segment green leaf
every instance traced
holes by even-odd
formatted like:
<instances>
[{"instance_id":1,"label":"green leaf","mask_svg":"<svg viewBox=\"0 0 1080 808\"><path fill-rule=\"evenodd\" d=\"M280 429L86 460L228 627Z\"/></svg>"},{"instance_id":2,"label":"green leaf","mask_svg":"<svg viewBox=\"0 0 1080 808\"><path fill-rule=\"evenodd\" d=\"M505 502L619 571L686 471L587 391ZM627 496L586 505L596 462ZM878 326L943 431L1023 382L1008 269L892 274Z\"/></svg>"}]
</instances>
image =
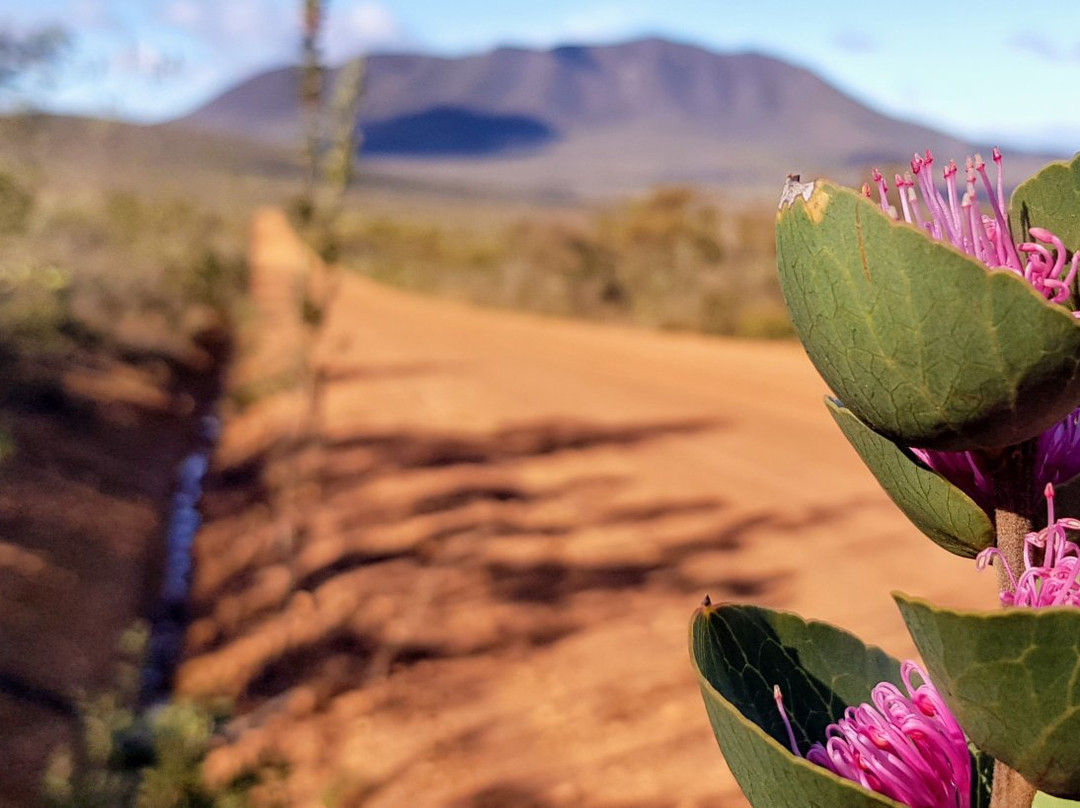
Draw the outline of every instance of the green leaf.
<instances>
[{"instance_id":1,"label":"green leaf","mask_svg":"<svg viewBox=\"0 0 1080 808\"><path fill-rule=\"evenodd\" d=\"M992 793L993 778L995 759L969 744L969 750L972 755L972 776L970 808L990 808Z\"/></svg>"},{"instance_id":2,"label":"green leaf","mask_svg":"<svg viewBox=\"0 0 1080 808\"><path fill-rule=\"evenodd\" d=\"M825 623L805 621L795 615L744 605L704 606L693 615L689 648L714 733L734 776L754 808L802 808L813 805L843 808L896 806L900 804L874 793L790 753L786 733L773 698L773 685L780 685L800 750L805 753L813 742L824 740L826 727L841 717L845 708L869 700L873 686L884 680L899 683L899 664L879 649L864 646L856 637Z\"/></svg>"},{"instance_id":3,"label":"green leaf","mask_svg":"<svg viewBox=\"0 0 1080 808\"><path fill-rule=\"evenodd\" d=\"M840 400L863 422L901 445L949 450L1000 447L1030 438L1059 421L1080 403L1080 325L1063 307L1047 302L1020 277L1007 270L990 271L978 262L906 223L893 220L860 194L819 180L810 191L783 205L777 219L777 252L782 287L795 327L813 363Z\"/></svg>"},{"instance_id":4,"label":"green leaf","mask_svg":"<svg viewBox=\"0 0 1080 808\"><path fill-rule=\"evenodd\" d=\"M1050 163L1015 189L1010 202L1009 219L1013 234L1019 240L1026 240L1031 225L1046 228L1059 237L1070 251L1080 250L1080 154L1070 162L1063 161Z\"/></svg>"},{"instance_id":5,"label":"green leaf","mask_svg":"<svg viewBox=\"0 0 1080 808\"><path fill-rule=\"evenodd\" d=\"M1080 806L1080 802L1074 801L1052 796L1038 791L1031 808L1073 808Z\"/></svg>"},{"instance_id":6,"label":"green leaf","mask_svg":"<svg viewBox=\"0 0 1080 808\"><path fill-rule=\"evenodd\" d=\"M1067 517L1080 518L1080 475L1063 484L1055 486L1055 496L1054 501L1056 519ZM1045 526L1046 514L1041 512L1036 520L1035 527L1039 529Z\"/></svg>"},{"instance_id":7,"label":"green leaf","mask_svg":"<svg viewBox=\"0 0 1080 808\"><path fill-rule=\"evenodd\" d=\"M898 593L893 594L935 685L972 742L982 750L1012 767L1043 792L1067 798L1080 797L1080 609L1073 607L1031 609L1019 607L984 613L943 609Z\"/></svg>"},{"instance_id":8,"label":"green leaf","mask_svg":"<svg viewBox=\"0 0 1080 808\"><path fill-rule=\"evenodd\" d=\"M826 398L826 405L837 424L887 494L916 527L937 544L952 553L966 557L973 557L981 550L995 543L994 524L987 514L966 494L939 474L917 461L909 451L873 431L845 407L834 400Z\"/></svg>"}]
</instances>

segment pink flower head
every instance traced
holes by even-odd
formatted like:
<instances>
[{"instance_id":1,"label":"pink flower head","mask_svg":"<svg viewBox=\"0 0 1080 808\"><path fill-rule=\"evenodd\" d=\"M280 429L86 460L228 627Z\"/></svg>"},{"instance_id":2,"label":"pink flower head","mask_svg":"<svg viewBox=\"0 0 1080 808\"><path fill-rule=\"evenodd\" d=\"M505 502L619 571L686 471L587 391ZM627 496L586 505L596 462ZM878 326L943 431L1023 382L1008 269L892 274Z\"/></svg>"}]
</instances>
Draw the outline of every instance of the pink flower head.
<instances>
[{"instance_id":1,"label":"pink flower head","mask_svg":"<svg viewBox=\"0 0 1080 808\"><path fill-rule=\"evenodd\" d=\"M1057 606L1080 606L1080 547L1068 538L1067 530L1080 530L1080 520L1069 518L1054 520L1054 490L1052 485L1047 485L1045 491L1049 523L1043 530L1026 534L1024 548L1024 569L1018 580L999 548L991 547L980 552L976 558L977 569L983 569L995 558L1002 564L1011 582L1013 591L1002 592L1000 598L1005 605L1034 607ZM1037 563L1033 560L1041 556L1041 560Z\"/></svg>"},{"instance_id":2,"label":"pink flower head","mask_svg":"<svg viewBox=\"0 0 1080 808\"><path fill-rule=\"evenodd\" d=\"M872 691L872 704L865 703L846 709L843 718L827 727L825 744L815 743L806 754L805 759L875 792L915 808L970 808L971 760L965 736L926 674L917 663L908 660L901 665L901 674L908 696L890 682L879 683ZM786 728L793 753L800 756L778 687L774 687L774 697ZM912 681L912 673L917 673L921 683L917 688Z\"/></svg>"},{"instance_id":3,"label":"pink flower head","mask_svg":"<svg viewBox=\"0 0 1080 808\"><path fill-rule=\"evenodd\" d=\"M904 220L926 231L932 238L946 242L992 269L1010 270L1026 279L1043 297L1057 304L1068 304L1077 275L1080 251L1069 257L1061 239L1044 228L1033 227L1028 231L1035 241L1015 244L1007 219L1001 151L993 149L997 183L992 183L985 163L978 154L965 161L965 188L961 194L958 184L959 167L951 159L941 172L946 191L943 195L933 178L934 157L929 150L911 159L911 172L894 177ZM1061 485L1080 473L1080 408L1038 437L1036 479L1038 485ZM986 460L977 452L949 452L912 448L916 457L969 495L985 511L992 514L995 503L993 485ZM876 168L872 175L882 209L896 219L895 208L889 204L886 180ZM979 185L984 189L993 215L983 215L980 211ZM863 186L864 195L873 198L869 184Z\"/></svg>"},{"instance_id":4,"label":"pink flower head","mask_svg":"<svg viewBox=\"0 0 1080 808\"><path fill-rule=\"evenodd\" d=\"M1038 436L1035 449L1034 483L1039 486L1054 486L1066 484L1080 473L1080 408ZM912 448L911 452L921 461L962 490L987 513L992 513L995 505L994 487L988 460L978 451L952 452Z\"/></svg>"},{"instance_id":5,"label":"pink flower head","mask_svg":"<svg viewBox=\"0 0 1080 808\"><path fill-rule=\"evenodd\" d=\"M994 489L993 480L988 470L984 468L985 461L981 453L974 451L944 451L920 449L912 447L910 451L921 461L964 492L981 508L990 515L994 510Z\"/></svg>"},{"instance_id":6,"label":"pink flower head","mask_svg":"<svg viewBox=\"0 0 1080 808\"><path fill-rule=\"evenodd\" d=\"M942 174L947 189L944 196L935 184L933 174L934 158L928 149L924 155L916 154L910 163L911 173L894 175L904 220L924 230L934 239L945 241L993 269L1007 269L1023 277L1046 299L1061 304L1068 303L1080 260L1080 252L1067 261L1067 251L1059 238L1045 228L1031 227L1028 233L1037 241L1015 244L1006 216L1001 153L995 148L992 156L997 169L996 186L992 184L981 155L965 160L966 188L958 198L957 176L959 171L956 161L950 160ZM872 177L877 187L881 209L896 219L895 209L889 204L885 179L875 167ZM994 216L981 214L978 193L980 179ZM870 186L864 184L863 193L872 199Z\"/></svg>"}]
</instances>

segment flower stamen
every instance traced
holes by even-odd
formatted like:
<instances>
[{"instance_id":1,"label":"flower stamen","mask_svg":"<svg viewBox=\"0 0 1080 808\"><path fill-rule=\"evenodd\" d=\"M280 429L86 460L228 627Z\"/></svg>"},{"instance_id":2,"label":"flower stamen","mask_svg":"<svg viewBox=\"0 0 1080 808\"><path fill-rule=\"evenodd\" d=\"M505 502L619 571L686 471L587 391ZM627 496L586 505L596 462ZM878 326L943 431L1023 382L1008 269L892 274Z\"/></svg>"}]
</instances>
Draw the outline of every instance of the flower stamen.
<instances>
[{"instance_id":1,"label":"flower stamen","mask_svg":"<svg viewBox=\"0 0 1080 808\"><path fill-rule=\"evenodd\" d=\"M1015 246L1009 236L1010 230L1003 212L1004 204L1003 193L1000 200L987 175L985 164L980 155L975 154L975 167L981 178L986 189L994 215L997 236L998 258L1002 265L1007 266L1015 270L1022 270L1022 265L1017 254ZM1000 169L1001 163L999 159L998 164ZM999 181L999 194L1001 185Z\"/></svg>"},{"instance_id":2,"label":"flower stamen","mask_svg":"<svg viewBox=\"0 0 1080 808\"><path fill-rule=\"evenodd\" d=\"M935 184L932 169L934 158L929 149L922 156L916 153L910 162L911 175L894 175L904 220L927 232L933 238L946 241L992 269L1008 269L1023 277L1045 298L1057 304L1068 303L1076 279L1080 253L1074 253L1070 261L1062 240L1044 228L1032 227L1029 232L1034 241L1015 244L1005 212L1006 207L1001 151L995 147L992 156L997 170L996 183L991 181L985 162L979 154L965 160L966 188L961 196L957 185L958 165L951 159L943 172L947 197L943 195ZM876 167L871 175L878 189L879 205L883 211L896 218L895 210L888 202L886 182ZM981 179L993 216L981 215L977 187ZM929 213L929 219L922 218L920 198ZM868 183L862 190L867 197L872 197ZM1074 316L1080 317L1080 311L1074 311Z\"/></svg>"},{"instance_id":3,"label":"flower stamen","mask_svg":"<svg viewBox=\"0 0 1080 808\"><path fill-rule=\"evenodd\" d=\"M792 725L788 717L783 704L783 697L781 689L778 685L773 685L773 697L787 733L790 748L796 756L802 757L797 745Z\"/></svg>"},{"instance_id":4,"label":"flower stamen","mask_svg":"<svg viewBox=\"0 0 1080 808\"><path fill-rule=\"evenodd\" d=\"M986 548L976 556L976 568L982 570L993 560L1001 563L1012 584L1012 591L1001 592L1001 602L1006 605L1038 608L1048 606L1080 606L1080 547L1068 537L1068 530L1080 530L1080 520L1072 518L1055 519L1054 502L1055 492L1052 484L1047 484L1044 492L1047 503L1047 527L1040 531L1028 533L1025 537L1023 557L1025 568L1018 578L1001 552L997 547Z\"/></svg>"},{"instance_id":5,"label":"flower stamen","mask_svg":"<svg viewBox=\"0 0 1080 808\"><path fill-rule=\"evenodd\" d=\"M826 727L826 743L815 743L805 756L806 760L871 790L915 808L970 808L971 762L964 734L925 673L915 662L908 660L901 665L901 676L908 695L890 682L879 683L872 691L871 702L847 708L842 719ZM779 686L774 686L774 698L787 731L792 752L801 758L790 722L785 711ZM921 684L914 684L913 674L917 674Z\"/></svg>"}]
</instances>

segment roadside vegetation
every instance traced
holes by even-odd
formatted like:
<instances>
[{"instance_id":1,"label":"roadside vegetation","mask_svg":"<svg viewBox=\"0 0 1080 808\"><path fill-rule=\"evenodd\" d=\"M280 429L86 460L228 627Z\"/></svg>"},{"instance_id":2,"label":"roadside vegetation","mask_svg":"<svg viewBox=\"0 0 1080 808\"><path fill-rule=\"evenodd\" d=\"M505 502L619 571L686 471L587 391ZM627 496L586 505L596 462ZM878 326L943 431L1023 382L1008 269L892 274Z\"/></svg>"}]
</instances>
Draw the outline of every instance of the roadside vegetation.
<instances>
[{"instance_id":1,"label":"roadside vegetation","mask_svg":"<svg viewBox=\"0 0 1080 808\"><path fill-rule=\"evenodd\" d=\"M243 808L249 804L248 790L260 780L255 774L245 774L222 788L211 788L204 782L201 766L224 723L227 712L191 702L171 702L144 709L136 708L141 668L148 638L146 626L137 623L121 635L114 684L110 690L79 698L74 742L57 748L50 759L43 781L43 801L48 808Z\"/></svg>"},{"instance_id":2,"label":"roadside vegetation","mask_svg":"<svg viewBox=\"0 0 1080 808\"><path fill-rule=\"evenodd\" d=\"M39 566L0 569L0 642L9 649L0 662L0 722L12 730L1 749L7 758L38 763L0 778L0 789L18 805L38 804L40 795L52 806L167 808L173 806L238 806L242 791L206 792L198 772L218 725L219 717L198 704L169 703L151 711L139 710L136 694L138 667L131 654L118 655L110 647L137 607L152 597L138 587L158 551L151 541L178 461L185 452L200 397L213 387L236 319L242 316L249 209L227 213L155 188L104 184L93 189L64 182L66 163L8 159L0 158L0 430L0 549ZM78 626L65 618L68 600L100 618L72 661L61 654ZM48 709L19 695L25 692L47 695ZM64 603L58 604L50 581L64 580ZM123 657L115 687L105 682L119 657ZM131 541L125 554L114 552L127 536ZM52 754L44 782L37 779ZM70 509L59 503L74 501L84 507Z\"/></svg>"},{"instance_id":3,"label":"roadside vegetation","mask_svg":"<svg viewBox=\"0 0 1080 808\"><path fill-rule=\"evenodd\" d=\"M586 209L532 209L513 216L476 214L436 215L396 208L390 213L359 204L346 210L338 227L341 262L378 280L415 290L490 305L541 313L636 324L649 327L759 338L787 338L793 334L774 273L773 211L725 203L689 187L660 188L639 197Z\"/></svg>"},{"instance_id":4,"label":"roadside vegetation","mask_svg":"<svg viewBox=\"0 0 1080 808\"><path fill-rule=\"evenodd\" d=\"M212 316L225 316L244 285L244 220L232 221L183 199L148 199L128 191L104 191L97 199L69 201L57 195L37 193L32 178L0 169L0 237L5 245L0 257L0 331L6 351L21 354L59 354L80 348L122 353L130 348L142 351L155 347L165 353L182 353L186 339Z\"/></svg>"}]
</instances>

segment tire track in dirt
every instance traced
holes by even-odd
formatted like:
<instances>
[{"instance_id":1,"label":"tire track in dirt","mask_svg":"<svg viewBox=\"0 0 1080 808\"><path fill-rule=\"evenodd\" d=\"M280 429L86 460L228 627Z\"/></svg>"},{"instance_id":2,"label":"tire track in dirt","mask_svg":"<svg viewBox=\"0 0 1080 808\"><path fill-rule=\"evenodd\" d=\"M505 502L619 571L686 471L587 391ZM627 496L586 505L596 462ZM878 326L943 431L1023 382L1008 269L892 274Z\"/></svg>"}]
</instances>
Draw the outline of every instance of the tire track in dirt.
<instances>
[{"instance_id":1,"label":"tire track in dirt","mask_svg":"<svg viewBox=\"0 0 1080 808\"><path fill-rule=\"evenodd\" d=\"M206 503L207 524L198 541L193 622L178 687L189 694L232 696L240 709L232 740L208 760L208 774L222 779L260 760L286 763L288 775L271 789L295 805L318 805L328 795L344 806L618 806L723 806L743 804L713 742L686 656L686 623L703 594L788 608L841 624L896 653L912 652L888 592L897 588L964 606L991 605L994 586L920 537L892 507L829 419L820 401L825 389L798 346L665 334L492 311L411 295L349 275L341 286L317 356L326 382L321 463L306 487L312 515L300 539L284 551L267 497L292 456L274 447L296 396L270 395L228 421ZM289 282L264 267L307 260L281 214L265 210L256 222L252 269L256 285ZM284 332L269 318L256 331L278 341Z\"/></svg>"}]
</instances>

